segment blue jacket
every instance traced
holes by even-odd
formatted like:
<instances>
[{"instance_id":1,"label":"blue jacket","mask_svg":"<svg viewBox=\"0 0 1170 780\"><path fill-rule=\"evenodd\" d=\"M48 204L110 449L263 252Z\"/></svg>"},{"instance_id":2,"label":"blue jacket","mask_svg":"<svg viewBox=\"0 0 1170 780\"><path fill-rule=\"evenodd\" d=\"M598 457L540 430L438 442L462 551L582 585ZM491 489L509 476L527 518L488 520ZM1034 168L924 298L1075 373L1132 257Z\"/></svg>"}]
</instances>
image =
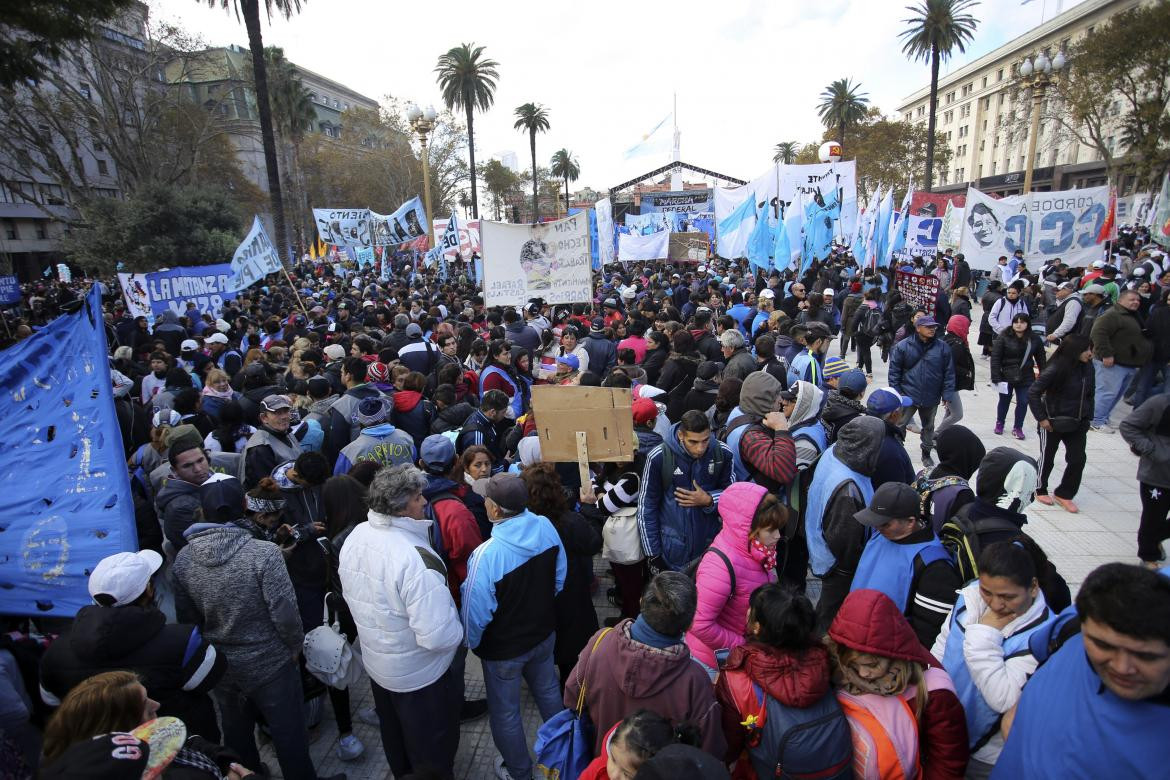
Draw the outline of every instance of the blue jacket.
<instances>
[{"instance_id":1,"label":"blue jacket","mask_svg":"<svg viewBox=\"0 0 1170 780\"><path fill-rule=\"evenodd\" d=\"M955 396L955 376L953 356L949 347L940 338L933 338L925 343L915 334L897 343L890 356L888 377L890 386L912 399L917 407L936 407L941 400L949 400Z\"/></svg>"},{"instance_id":2,"label":"blue jacket","mask_svg":"<svg viewBox=\"0 0 1170 780\"><path fill-rule=\"evenodd\" d=\"M478 546L469 559L467 577L461 587L462 605L461 615L465 630L466 644L482 658L495 661L514 658L530 650L555 631L554 598L563 588L567 572L567 557L558 533L546 517L526 511L493 525L491 538Z\"/></svg>"},{"instance_id":3,"label":"blue jacket","mask_svg":"<svg viewBox=\"0 0 1170 780\"><path fill-rule=\"evenodd\" d=\"M679 424L675 423L662 444L654 448L647 457L641 480L642 491L639 497L637 519L643 550L648 557L661 556L670 567L679 569L699 555L712 541L721 526L717 513L718 497L732 481L732 453L727 445L710 436L708 448L699 460L694 461L678 439ZM715 500L709 508L679 507L674 495L674 488L693 489L695 482ZM662 476L663 452L667 447L674 456L675 470L665 491ZM720 463L717 468L715 453L717 447L721 450Z\"/></svg>"}]
</instances>

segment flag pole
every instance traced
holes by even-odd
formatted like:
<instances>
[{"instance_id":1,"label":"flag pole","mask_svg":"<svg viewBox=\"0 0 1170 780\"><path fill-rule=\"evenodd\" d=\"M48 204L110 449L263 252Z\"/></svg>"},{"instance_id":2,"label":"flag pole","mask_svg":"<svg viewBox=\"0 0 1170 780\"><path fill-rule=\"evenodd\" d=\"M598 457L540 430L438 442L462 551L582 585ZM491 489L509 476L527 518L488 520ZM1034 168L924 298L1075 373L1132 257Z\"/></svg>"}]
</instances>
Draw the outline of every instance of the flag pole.
<instances>
[{"instance_id":1,"label":"flag pole","mask_svg":"<svg viewBox=\"0 0 1170 780\"><path fill-rule=\"evenodd\" d=\"M281 268L293 291L298 304L307 318L309 317L309 313L305 306L303 301L283 261L281 264Z\"/></svg>"}]
</instances>

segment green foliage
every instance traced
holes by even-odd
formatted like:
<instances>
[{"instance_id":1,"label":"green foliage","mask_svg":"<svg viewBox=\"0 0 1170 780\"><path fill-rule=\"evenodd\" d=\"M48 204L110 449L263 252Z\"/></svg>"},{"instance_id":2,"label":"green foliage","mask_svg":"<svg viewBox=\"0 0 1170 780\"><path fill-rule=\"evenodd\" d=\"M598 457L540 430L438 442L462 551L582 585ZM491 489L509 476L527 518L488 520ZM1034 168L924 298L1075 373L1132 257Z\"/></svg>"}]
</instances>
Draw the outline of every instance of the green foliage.
<instances>
[{"instance_id":1,"label":"green foliage","mask_svg":"<svg viewBox=\"0 0 1170 780\"><path fill-rule=\"evenodd\" d=\"M504 210L512 198L521 188L522 180L520 176L498 160L492 158L481 168L481 175L488 193L491 198L496 220L505 218Z\"/></svg>"},{"instance_id":2,"label":"green foliage","mask_svg":"<svg viewBox=\"0 0 1170 780\"><path fill-rule=\"evenodd\" d=\"M13 0L5 3L0 16L0 87L11 87L21 81L38 79L55 64L70 47L93 36L99 23L113 18L134 4L134 0Z\"/></svg>"},{"instance_id":3,"label":"green foliage","mask_svg":"<svg viewBox=\"0 0 1170 780\"><path fill-rule=\"evenodd\" d=\"M547 110L539 104L530 102L517 107L515 111L516 120L514 124L514 129L528 131L530 138L530 145L532 165L531 170L533 174L533 221L539 221L539 201L536 156L536 133L547 131L550 127Z\"/></svg>"},{"instance_id":4,"label":"green foliage","mask_svg":"<svg viewBox=\"0 0 1170 780\"><path fill-rule=\"evenodd\" d=\"M928 130L924 125L906 121L896 117L884 117L876 107L868 112L866 119L852 129L845 146L846 155L857 160L859 198L866 199L880 184L883 188L894 187L899 193L899 199L904 191L909 176L913 173L915 188L922 189L927 150ZM944 171L950 163L952 152L942 136L936 133L935 146L935 161Z\"/></svg>"},{"instance_id":5,"label":"green foliage","mask_svg":"<svg viewBox=\"0 0 1170 780\"><path fill-rule=\"evenodd\" d=\"M866 93L859 92L860 84L851 84L849 78L834 80L820 95L822 101L818 107L818 114L826 128L837 129L837 140L843 143L845 135L849 127L864 119L869 101Z\"/></svg>"},{"instance_id":6,"label":"green foliage","mask_svg":"<svg viewBox=\"0 0 1170 780\"><path fill-rule=\"evenodd\" d=\"M450 111L463 110L466 118L473 218L478 218L474 133L474 110L486 111L492 107L498 75L498 62L483 57L484 47L465 42L439 57L435 71L444 103Z\"/></svg>"},{"instance_id":7,"label":"green foliage","mask_svg":"<svg viewBox=\"0 0 1170 780\"><path fill-rule=\"evenodd\" d=\"M788 165L794 163L800 147L799 142L791 141L777 143L775 147L775 153L773 161L777 163L782 163Z\"/></svg>"},{"instance_id":8,"label":"green foliage","mask_svg":"<svg viewBox=\"0 0 1170 780\"><path fill-rule=\"evenodd\" d=\"M577 161L569 150L563 148L555 152L550 162L550 174L561 178L564 183L564 190L566 213L569 205L569 182L577 180L580 174L580 169Z\"/></svg>"},{"instance_id":9,"label":"green foliage","mask_svg":"<svg viewBox=\"0 0 1170 780\"><path fill-rule=\"evenodd\" d=\"M245 232L242 220L229 197L222 191L206 187L187 187L159 184L152 184L140 189L126 200L97 198L80 205L83 222L67 235L64 242L65 254L69 261L89 271L109 274L121 260L128 271L143 272L178 266L211 264L229 261Z\"/></svg>"}]
</instances>

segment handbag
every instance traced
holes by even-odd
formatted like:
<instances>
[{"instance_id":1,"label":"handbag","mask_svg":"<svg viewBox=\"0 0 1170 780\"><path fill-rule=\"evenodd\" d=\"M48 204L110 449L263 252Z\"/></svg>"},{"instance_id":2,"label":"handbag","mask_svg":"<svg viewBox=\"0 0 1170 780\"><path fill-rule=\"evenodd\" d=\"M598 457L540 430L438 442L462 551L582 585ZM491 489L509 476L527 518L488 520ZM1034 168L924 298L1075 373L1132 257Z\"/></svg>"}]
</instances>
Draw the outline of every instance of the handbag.
<instances>
[{"instance_id":1,"label":"handbag","mask_svg":"<svg viewBox=\"0 0 1170 780\"><path fill-rule=\"evenodd\" d=\"M624 507L610 515L604 524L602 530L603 542L602 555L603 559L619 565L629 565L637 563L644 559L637 522L637 507Z\"/></svg>"},{"instance_id":2,"label":"handbag","mask_svg":"<svg viewBox=\"0 0 1170 780\"><path fill-rule=\"evenodd\" d=\"M575 710L564 709L545 722L538 731L533 748L536 757L535 776L547 780L576 780L588 766L593 758L594 727L584 709L586 690L585 682L578 677L579 693ZM592 658L605 635L613 629L605 628L594 643L590 658Z\"/></svg>"},{"instance_id":3,"label":"handbag","mask_svg":"<svg viewBox=\"0 0 1170 780\"><path fill-rule=\"evenodd\" d=\"M340 620L336 617L330 623L329 594L325 594L325 616L322 625L315 628L304 637L303 650L305 666L312 675L330 687L339 690L344 690L361 679L363 668L359 646L350 644L340 625Z\"/></svg>"}]
</instances>

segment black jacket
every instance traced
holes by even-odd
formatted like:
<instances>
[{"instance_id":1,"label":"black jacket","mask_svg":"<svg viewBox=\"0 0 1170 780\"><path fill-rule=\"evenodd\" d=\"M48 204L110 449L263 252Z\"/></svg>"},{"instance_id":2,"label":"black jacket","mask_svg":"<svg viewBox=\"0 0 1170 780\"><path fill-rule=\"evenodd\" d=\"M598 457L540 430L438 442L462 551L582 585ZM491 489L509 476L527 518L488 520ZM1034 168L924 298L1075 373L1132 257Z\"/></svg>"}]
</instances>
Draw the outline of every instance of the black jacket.
<instances>
[{"instance_id":1,"label":"black jacket","mask_svg":"<svg viewBox=\"0 0 1170 780\"><path fill-rule=\"evenodd\" d=\"M647 375L647 383L652 385L657 386L657 381L664 365L670 353L668 349L659 348L655 349L648 349L646 356L641 366Z\"/></svg>"},{"instance_id":2,"label":"black jacket","mask_svg":"<svg viewBox=\"0 0 1170 780\"><path fill-rule=\"evenodd\" d=\"M588 367L589 371L600 376L605 376L613 367L616 363L616 346L614 342L608 339L603 334L591 333L579 342L589 356Z\"/></svg>"},{"instance_id":3,"label":"black jacket","mask_svg":"<svg viewBox=\"0 0 1170 780\"><path fill-rule=\"evenodd\" d=\"M714 334L709 331L705 331L699 338L695 339L695 349L702 355L704 360L719 362L725 362L722 352L722 348L718 339Z\"/></svg>"},{"instance_id":4,"label":"black jacket","mask_svg":"<svg viewBox=\"0 0 1170 780\"><path fill-rule=\"evenodd\" d=\"M430 425L430 433L435 434L460 430L475 409L469 402L460 402L436 411Z\"/></svg>"},{"instance_id":5,"label":"black jacket","mask_svg":"<svg viewBox=\"0 0 1170 780\"><path fill-rule=\"evenodd\" d=\"M965 340L949 332L943 335L943 341L950 347L954 361L955 371L955 390L974 390L975 372L974 360L969 347Z\"/></svg>"},{"instance_id":6,"label":"black jacket","mask_svg":"<svg viewBox=\"0 0 1170 780\"><path fill-rule=\"evenodd\" d=\"M991 379L993 383L1007 382L1012 384L1032 382L1035 376L1033 367L1042 371L1045 365L1045 354L1043 340L1031 330L1025 332L1022 338L1017 336L1010 330L995 338L990 359Z\"/></svg>"},{"instance_id":7,"label":"black jacket","mask_svg":"<svg viewBox=\"0 0 1170 780\"><path fill-rule=\"evenodd\" d=\"M1049 364L1029 390L1028 403L1033 415L1038 422L1054 417L1076 417L1086 427L1093 417L1095 398L1095 370L1092 362L1085 363L1078 361L1071 364L1061 360Z\"/></svg>"},{"instance_id":8,"label":"black jacket","mask_svg":"<svg viewBox=\"0 0 1170 780\"><path fill-rule=\"evenodd\" d=\"M601 551L602 539L598 529L580 514L566 510L554 525L565 549L567 560L567 572L563 590L555 597L556 623L554 658L557 665L567 670L573 667L588 640L599 628L591 594L591 582L593 578L593 556Z\"/></svg>"},{"instance_id":9,"label":"black jacket","mask_svg":"<svg viewBox=\"0 0 1170 780\"><path fill-rule=\"evenodd\" d=\"M46 703L56 706L80 682L101 672L130 669L140 675L151 697L160 703L159 715L175 716L183 720L191 734L198 734L214 741L220 739L215 713L208 693L222 677L228 662L192 625L177 624L167 625L165 615L155 607L105 607L93 605L81 608L69 632L55 641L44 654L41 666L41 685Z\"/></svg>"},{"instance_id":10,"label":"black jacket","mask_svg":"<svg viewBox=\"0 0 1170 780\"><path fill-rule=\"evenodd\" d=\"M671 422L677 422L687 408L685 404L686 398L692 387L701 358L698 354L678 355L673 352L660 373L658 386L666 392L667 415Z\"/></svg>"}]
</instances>

